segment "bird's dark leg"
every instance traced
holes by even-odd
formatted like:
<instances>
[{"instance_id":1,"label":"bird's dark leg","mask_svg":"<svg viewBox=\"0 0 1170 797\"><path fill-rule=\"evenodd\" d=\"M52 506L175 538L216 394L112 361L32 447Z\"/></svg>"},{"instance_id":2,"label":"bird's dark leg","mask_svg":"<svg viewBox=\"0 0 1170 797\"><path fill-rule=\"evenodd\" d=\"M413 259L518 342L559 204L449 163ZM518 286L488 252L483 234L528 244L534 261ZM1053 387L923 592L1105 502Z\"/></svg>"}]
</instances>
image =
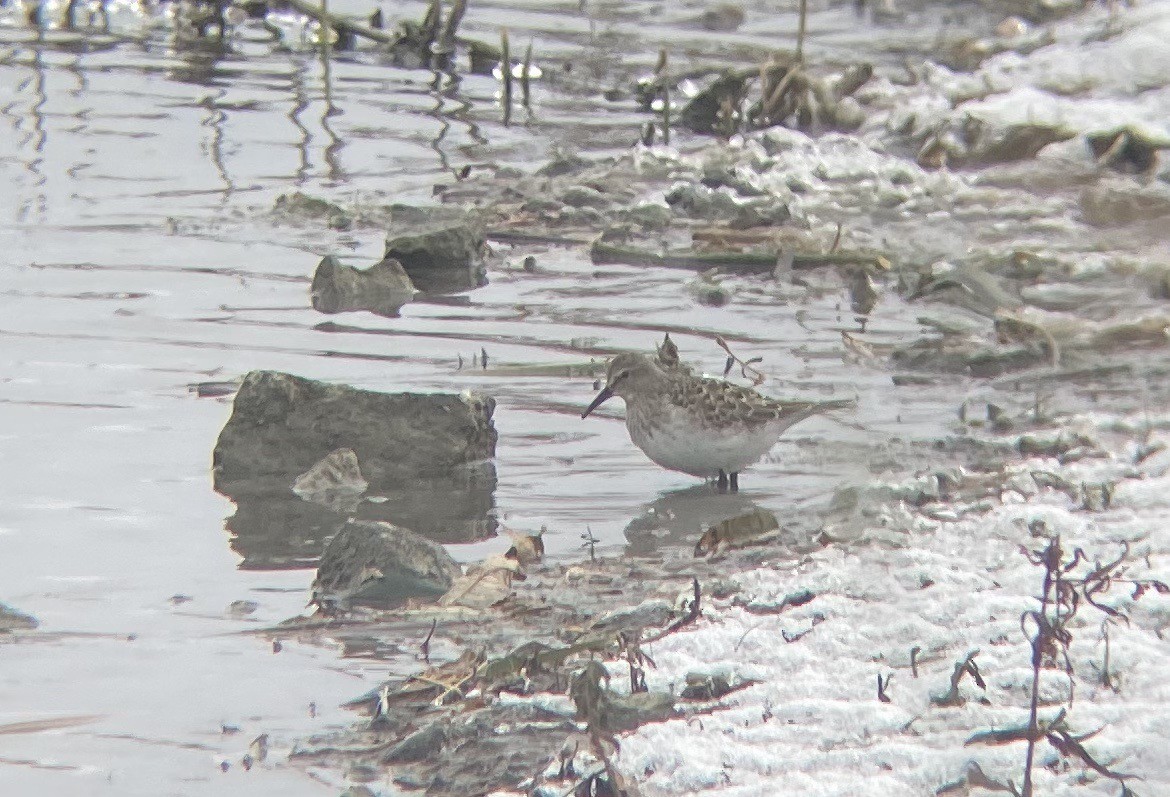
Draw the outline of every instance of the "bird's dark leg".
<instances>
[{"instance_id":1,"label":"bird's dark leg","mask_svg":"<svg viewBox=\"0 0 1170 797\"><path fill-rule=\"evenodd\" d=\"M717 486L718 492L726 492L729 484L727 475L723 470L719 470L718 475Z\"/></svg>"},{"instance_id":2,"label":"bird's dark leg","mask_svg":"<svg viewBox=\"0 0 1170 797\"><path fill-rule=\"evenodd\" d=\"M729 474L729 484L730 492L735 493L739 492L738 479L738 472Z\"/></svg>"}]
</instances>

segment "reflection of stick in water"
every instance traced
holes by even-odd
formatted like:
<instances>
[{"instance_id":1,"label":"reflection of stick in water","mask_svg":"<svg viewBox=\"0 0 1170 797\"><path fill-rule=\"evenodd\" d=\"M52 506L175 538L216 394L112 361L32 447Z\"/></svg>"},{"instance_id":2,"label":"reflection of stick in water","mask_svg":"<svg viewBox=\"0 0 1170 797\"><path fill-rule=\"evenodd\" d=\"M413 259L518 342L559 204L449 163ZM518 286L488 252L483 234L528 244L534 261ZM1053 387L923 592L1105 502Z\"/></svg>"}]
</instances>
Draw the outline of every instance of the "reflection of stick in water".
<instances>
[{"instance_id":1,"label":"reflection of stick in water","mask_svg":"<svg viewBox=\"0 0 1170 797\"><path fill-rule=\"evenodd\" d=\"M526 108L530 107L530 76L533 48L531 38L527 47L522 65L520 78L521 84L521 92L522 106Z\"/></svg>"},{"instance_id":2,"label":"reflection of stick in water","mask_svg":"<svg viewBox=\"0 0 1170 797\"><path fill-rule=\"evenodd\" d=\"M300 116L307 109L309 102L305 88L306 64L299 57L295 61L297 65L294 71L293 78L293 93L294 103L288 115L293 124L301 134L297 145L300 161L295 176L296 186L301 187L306 182L311 168L310 149L312 135L308 129L301 120Z\"/></svg>"},{"instance_id":3,"label":"reflection of stick in water","mask_svg":"<svg viewBox=\"0 0 1170 797\"><path fill-rule=\"evenodd\" d=\"M210 139L208 143L207 150L213 166L217 174L224 184L223 198L225 202L236 188L227 171L225 161L223 157L224 125L227 117L216 101L226 96L226 90L220 89L215 96L206 96L202 103L208 112L208 116L201 124L210 129Z\"/></svg>"}]
</instances>

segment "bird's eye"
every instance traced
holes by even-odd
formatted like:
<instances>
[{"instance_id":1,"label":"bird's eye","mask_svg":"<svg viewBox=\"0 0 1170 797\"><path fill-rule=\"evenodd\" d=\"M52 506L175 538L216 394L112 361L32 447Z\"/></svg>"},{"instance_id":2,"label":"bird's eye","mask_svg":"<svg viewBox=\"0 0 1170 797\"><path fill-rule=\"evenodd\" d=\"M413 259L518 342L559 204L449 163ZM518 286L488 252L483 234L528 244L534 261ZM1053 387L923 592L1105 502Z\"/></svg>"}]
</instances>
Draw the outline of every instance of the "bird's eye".
<instances>
[{"instance_id":1,"label":"bird's eye","mask_svg":"<svg viewBox=\"0 0 1170 797\"><path fill-rule=\"evenodd\" d=\"M614 379L615 382L622 379L626 378L630 375L628 370L623 370L616 375Z\"/></svg>"}]
</instances>

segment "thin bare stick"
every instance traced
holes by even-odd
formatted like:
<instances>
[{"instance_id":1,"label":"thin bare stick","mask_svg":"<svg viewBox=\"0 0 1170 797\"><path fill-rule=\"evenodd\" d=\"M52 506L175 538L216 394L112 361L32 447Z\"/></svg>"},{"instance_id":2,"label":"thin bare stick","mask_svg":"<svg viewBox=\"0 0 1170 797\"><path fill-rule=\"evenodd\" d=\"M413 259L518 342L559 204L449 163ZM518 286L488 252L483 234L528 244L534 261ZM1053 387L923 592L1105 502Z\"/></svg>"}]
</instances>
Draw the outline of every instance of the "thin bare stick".
<instances>
[{"instance_id":1,"label":"thin bare stick","mask_svg":"<svg viewBox=\"0 0 1170 797\"><path fill-rule=\"evenodd\" d=\"M530 107L530 74L533 50L533 45L531 39L527 47L523 61L520 79L522 106L526 108Z\"/></svg>"},{"instance_id":2,"label":"thin bare stick","mask_svg":"<svg viewBox=\"0 0 1170 797\"><path fill-rule=\"evenodd\" d=\"M655 75L661 87L661 96L663 104L662 115L663 143L668 146L670 142L671 115L670 110L671 103L668 71L668 56L666 48L661 48Z\"/></svg>"},{"instance_id":3,"label":"thin bare stick","mask_svg":"<svg viewBox=\"0 0 1170 797\"><path fill-rule=\"evenodd\" d=\"M429 665L430 642L437 627L437 618L432 620L432 625L426 637L423 641L420 647L424 657L424 659Z\"/></svg>"},{"instance_id":4,"label":"thin bare stick","mask_svg":"<svg viewBox=\"0 0 1170 797\"><path fill-rule=\"evenodd\" d=\"M748 361L743 361L732 351L727 343L722 337L717 335L715 339L716 344L726 352L733 364L738 364L740 368L742 377L752 380L754 386L761 384L766 380L766 376L757 369L753 367L752 363L760 361L755 358Z\"/></svg>"},{"instance_id":5,"label":"thin bare stick","mask_svg":"<svg viewBox=\"0 0 1170 797\"><path fill-rule=\"evenodd\" d=\"M503 123L506 128L510 123L513 91L509 41L507 28L501 30L501 56L500 67L502 74L503 85L502 102L504 107L503 116Z\"/></svg>"}]
</instances>

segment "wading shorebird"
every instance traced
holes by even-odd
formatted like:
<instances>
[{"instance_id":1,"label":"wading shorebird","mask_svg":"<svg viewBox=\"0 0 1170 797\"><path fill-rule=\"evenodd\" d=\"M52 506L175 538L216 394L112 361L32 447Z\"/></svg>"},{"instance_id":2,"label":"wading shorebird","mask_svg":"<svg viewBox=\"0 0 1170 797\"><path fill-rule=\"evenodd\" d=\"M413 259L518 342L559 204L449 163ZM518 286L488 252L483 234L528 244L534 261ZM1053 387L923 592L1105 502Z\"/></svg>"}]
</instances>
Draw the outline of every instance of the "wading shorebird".
<instances>
[{"instance_id":1,"label":"wading shorebird","mask_svg":"<svg viewBox=\"0 0 1170 797\"><path fill-rule=\"evenodd\" d=\"M759 461L789 427L818 413L854 406L856 400L790 401L771 399L751 389L722 380L698 376L684 366L663 359L660 352L657 359L636 352L616 355L608 368L606 384L582 415L582 419L615 395L626 403L626 425L632 441L655 463L665 468L716 481L720 490L738 491L738 473Z\"/></svg>"}]
</instances>

